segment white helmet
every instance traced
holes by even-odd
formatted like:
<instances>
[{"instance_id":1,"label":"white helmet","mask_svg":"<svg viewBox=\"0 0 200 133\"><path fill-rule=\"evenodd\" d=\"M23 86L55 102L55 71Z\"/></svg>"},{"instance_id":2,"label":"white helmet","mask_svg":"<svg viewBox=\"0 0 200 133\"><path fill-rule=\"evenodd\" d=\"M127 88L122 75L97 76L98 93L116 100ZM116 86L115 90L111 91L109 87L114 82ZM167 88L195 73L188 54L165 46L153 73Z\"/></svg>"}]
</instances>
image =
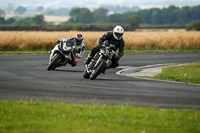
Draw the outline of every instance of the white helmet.
<instances>
[{"instance_id":1,"label":"white helmet","mask_svg":"<svg viewBox=\"0 0 200 133\"><path fill-rule=\"evenodd\" d=\"M117 25L113 30L113 34L114 38L118 40L122 39L124 31L124 29L120 26Z\"/></svg>"}]
</instances>

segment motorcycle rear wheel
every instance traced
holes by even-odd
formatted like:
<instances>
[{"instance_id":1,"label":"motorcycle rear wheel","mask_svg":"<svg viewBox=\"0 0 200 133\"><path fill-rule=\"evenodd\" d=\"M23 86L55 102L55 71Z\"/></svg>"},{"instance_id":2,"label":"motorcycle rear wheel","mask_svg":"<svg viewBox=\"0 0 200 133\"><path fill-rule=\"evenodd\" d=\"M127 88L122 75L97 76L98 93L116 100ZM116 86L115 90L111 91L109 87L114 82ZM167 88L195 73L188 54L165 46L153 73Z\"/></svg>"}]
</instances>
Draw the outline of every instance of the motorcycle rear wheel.
<instances>
[{"instance_id":1,"label":"motorcycle rear wheel","mask_svg":"<svg viewBox=\"0 0 200 133\"><path fill-rule=\"evenodd\" d=\"M92 80L96 79L96 78L105 68L105 60L101 60L94 71L90 74L90 79Z\"/></svg>"},{"instance_id":2,"label":"motorcycle rear wheel","mask_svg":"<svg viewBox=\"0 0 200 133\"><path fill-rule=\"evenodd\" d=\"M54 57L49 65L48 64L47 70L54 70L56 68L56 64L61 60L61 55L57 53L56 53L55 57Z\"/></svg>"}]
</instances>

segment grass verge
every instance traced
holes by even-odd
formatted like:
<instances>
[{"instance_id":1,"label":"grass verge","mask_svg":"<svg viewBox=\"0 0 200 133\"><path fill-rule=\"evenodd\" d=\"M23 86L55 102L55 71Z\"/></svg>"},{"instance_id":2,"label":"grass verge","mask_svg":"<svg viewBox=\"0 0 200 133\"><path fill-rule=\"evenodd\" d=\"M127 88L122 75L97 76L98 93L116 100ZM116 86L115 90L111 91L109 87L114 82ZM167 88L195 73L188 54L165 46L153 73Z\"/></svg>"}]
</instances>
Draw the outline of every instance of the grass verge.
<instances>
[{"instance_id":1,"label":"grass verge","mask_svg":"<svg viewBox=\"0 0 200 133\"><path fill-rule=\"evenodd\" d=\"M65 133L67 132L76 133L127 133L131 132L138 133L142 133L146 132L151 133L159 132L166 133L172 132L177 133L195 133L200 132L200 110L185 110L167 109L145 108L139 108L127 106L118 106L96 105L73 105L58 103L46 103L36 102L14 101L6 101L0 100L0 132L7 132L5 133L13 132L17 133L30 132L48 132L55 133L53 132Z\"/></svg>"},{"instance_id":2,"label":"grass verge","mask_svg":"<svg viewBox=\"0 0 200 133\"><path fill-rule=\"evenodd\" d=\"M200 84L200 63L192 63L194 64L190 64L179 66L173 66L165 68L163 68L162 72L156 75L157 76L149 77L144 77L147 78L158 79L163 80L180 81L180 82L191 83Z\"/></svg>"}]
</instances>

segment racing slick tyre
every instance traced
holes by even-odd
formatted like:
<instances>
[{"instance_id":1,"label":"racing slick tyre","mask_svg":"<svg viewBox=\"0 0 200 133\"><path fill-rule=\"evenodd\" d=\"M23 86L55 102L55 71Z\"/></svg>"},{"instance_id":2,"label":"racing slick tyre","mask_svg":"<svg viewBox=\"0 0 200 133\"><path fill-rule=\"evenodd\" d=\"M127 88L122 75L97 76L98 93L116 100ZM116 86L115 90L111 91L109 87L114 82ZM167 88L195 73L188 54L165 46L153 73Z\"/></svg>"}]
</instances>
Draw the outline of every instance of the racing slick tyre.
<instances>
[{"instance_id":1,"label":"racing slick tyre","mask_svg":"<svg viewBox=\"0 0 200 133\"><path fill-rule=\"evenodd\" d=\"M83 75L83 76L85 79L89 79L90 77L90 76L87 71L88 70L84 70Z\"/></svg>"},{"instance_id":2,"label":"racing slick tyre","mask_svg":"<svg viewBox=\"0 0 200 133\"><path fill-rule=\"evenodd\" d=\"M105 60L101 60L97 65L94 71L91 73L90 78L92 80L96 79L96 78L105 68Z\"/></svg>"},{"instance_id":3,"label":"racing slick tyre","mask_svg":"<svg viewBox=\"0 0 200 133\"><path fill-rule=\"evenodd\" d=\"M54 70L55 69L57 64L61 59L61 55L57 53L56 53L50 64L48 65L47 70Z\"/></svg>"}]
</instances>

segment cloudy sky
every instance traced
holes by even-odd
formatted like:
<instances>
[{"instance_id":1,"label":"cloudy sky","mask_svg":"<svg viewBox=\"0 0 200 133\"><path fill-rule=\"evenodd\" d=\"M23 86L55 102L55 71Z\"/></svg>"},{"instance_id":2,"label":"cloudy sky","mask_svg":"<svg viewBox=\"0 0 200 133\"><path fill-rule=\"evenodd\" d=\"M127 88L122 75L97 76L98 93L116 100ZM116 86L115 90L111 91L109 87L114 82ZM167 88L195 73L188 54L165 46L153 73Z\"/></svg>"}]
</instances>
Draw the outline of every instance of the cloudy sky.
<instances>
[{"instance_id":1,"label":"cloudy sky","mask_svg":"<svg viewBox=\"0 0 200 133\"><path fill-rule=\"evenodd\" d=\"M145 7L158 6L166 6L170 5L183 6L189 6L200 5L200 0L0 0L0 8L6 8L9 3L13 3L16 6L22 5L25 6L40 6L56 8L61 6L66 7L88 7L93 8L105 5L128 6L130 7L135 6Z\"/></svg>"}]
</instances>

